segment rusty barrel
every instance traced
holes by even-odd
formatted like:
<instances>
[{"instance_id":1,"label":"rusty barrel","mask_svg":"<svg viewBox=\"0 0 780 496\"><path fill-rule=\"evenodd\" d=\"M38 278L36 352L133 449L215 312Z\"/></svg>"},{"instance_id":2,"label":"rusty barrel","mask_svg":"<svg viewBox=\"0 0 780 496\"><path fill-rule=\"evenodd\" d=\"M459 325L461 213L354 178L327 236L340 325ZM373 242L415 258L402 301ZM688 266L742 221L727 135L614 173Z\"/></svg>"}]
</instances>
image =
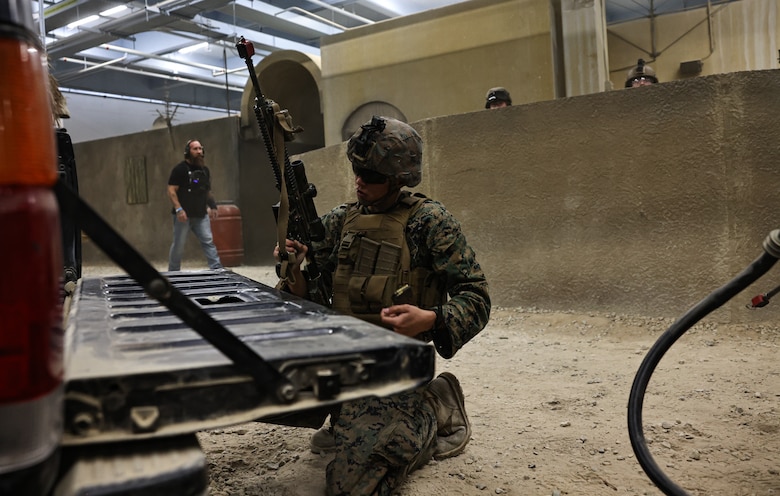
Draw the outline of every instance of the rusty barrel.
<instances>
[{"instance_id":1,"label":"rusty barrel","mask_svg":"<svg viewBox=\"0 0 780 496\"><path fill-rule=\"evenodd\" d=\"M213 237L222 265L228 267L238 266L243 263L244 251L241 213L239 208L232 202L218 202L217 208L218 214L217 218L211 220L211 226Z\"/></svg>"}]
</instances>

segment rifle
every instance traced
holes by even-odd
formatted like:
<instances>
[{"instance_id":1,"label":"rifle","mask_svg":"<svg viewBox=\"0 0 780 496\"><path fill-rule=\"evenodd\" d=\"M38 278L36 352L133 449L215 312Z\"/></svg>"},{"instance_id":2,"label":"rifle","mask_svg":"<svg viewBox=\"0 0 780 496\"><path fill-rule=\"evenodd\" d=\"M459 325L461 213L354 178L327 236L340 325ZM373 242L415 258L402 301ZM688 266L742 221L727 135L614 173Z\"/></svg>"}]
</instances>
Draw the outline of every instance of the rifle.
<instances>
[{"instance_id":1,"label":"rifle","mask_svg":"<svg viewBox=\"0 0 780 496\"><path fill-rule=\"evenodd\" d=\"M303 162L299 160L290 162L285 143L294 139L294 134L304 130L299 126L293 126L291 117L286 109L281 110L276 102L265 97L262 92L255 72L252 56L255 52L252 43L241 37L236 46L239 56L245 60L256 95L254 110L280 195L280 201L272 206L277 225L280 261L277 265L277 274L281 279L279 287L285 282L295 283L289 254L283 249L286 239L294 239L307 246L306 266L303 272L306 279L308 299L320 304L329 304L329 298L325 290L323 279L313 254L312 242L324 240L325 234L324 227L317 213L313 200L317 193L315 186L308 182Z\"/></svg>"}]
</instances>

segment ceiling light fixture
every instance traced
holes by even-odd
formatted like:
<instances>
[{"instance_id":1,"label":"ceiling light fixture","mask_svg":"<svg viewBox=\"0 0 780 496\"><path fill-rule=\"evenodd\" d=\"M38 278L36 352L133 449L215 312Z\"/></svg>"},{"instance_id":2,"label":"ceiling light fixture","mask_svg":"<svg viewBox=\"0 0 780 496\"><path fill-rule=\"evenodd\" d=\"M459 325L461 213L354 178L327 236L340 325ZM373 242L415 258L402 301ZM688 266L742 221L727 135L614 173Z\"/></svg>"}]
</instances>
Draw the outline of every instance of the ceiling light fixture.
<instances>
[{"instance_id":1,"label":"ceiling light fixture","mask_svg":"<svg viewBox=\"0 0 780 496\"><path fill-rule=\"evenodd\" d=\"M66 26L70 29L73 29L77 27L94 21L99 19L99 15L95 14L73 22L70 23Z\"/></svg>"},{"instance_id":2,"label":"ceiling light fixture","mask_svg":"<svg viewBox=\"0 0 780 496\"><path fill-rule=\"evenodd\" d=\"M125 5L120 5L104 11L99 14L101 16L111 16L119 13L129 8Z\"/></svg>"}]
</instances>

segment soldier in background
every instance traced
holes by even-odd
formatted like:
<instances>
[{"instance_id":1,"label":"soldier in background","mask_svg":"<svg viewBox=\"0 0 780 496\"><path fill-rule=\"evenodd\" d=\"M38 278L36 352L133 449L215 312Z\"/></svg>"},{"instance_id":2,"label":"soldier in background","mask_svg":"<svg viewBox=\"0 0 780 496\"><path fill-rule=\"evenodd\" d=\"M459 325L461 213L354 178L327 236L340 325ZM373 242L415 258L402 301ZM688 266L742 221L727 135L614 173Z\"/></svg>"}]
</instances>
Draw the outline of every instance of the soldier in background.
<instances>
[{"instance_id":1,"label":"soldier in background","mask_svg":"<svg viewBox=\"0 0 780 496\"><path fill-rule=\"evenodd\" d=\"M421 183L422 140L412 127L395 119L375 116L348 139L347 154L352 166L357 201L338 206L322 217L326 235L324 241L313 243L314 256L331 291L333 309L385 327L403 335L433 343L439 355L447 360L488 324L490 303L486 278L457 221L440 203L402 189ZM426 464L431 458L442 459L462 453L471 437L471 427L465 410L463 393L458 378L446 371L425 386L412 391L383 398L369 398L343 404L339 410L331 412L331 421L312 436L312 452L335 451L335 458L327 467L327 494L349 495L390 494L414 470ZM287 239L285 248L293 266L294 283L283 279L280 287L302 297L308 294L300 265L308 252L305 244Z\"/></svg>"},{"instance_id":2,"label":"soldier in background","mask_svg":"<svg viewBox=\"0 0 780 496\"><path fill-rule=\"evenodd\" d=\"M502 87L496 87L489 90L486 95L485 109L495 109L504 108L512 105L511 97L508 91Z\"/></svg>"},{"instance_id":3,"label":"soldier in background","mask_svg":"<svg viewBox=\"0 0 780 496\"><path fill-rule=\"evenodd\" d=\"M628 72L625 84L626 88L638 87L651 85L659 82L652 67L648 66L643 59L639 58L637 64L637 65Z\"/></svg>"}]
</instances>

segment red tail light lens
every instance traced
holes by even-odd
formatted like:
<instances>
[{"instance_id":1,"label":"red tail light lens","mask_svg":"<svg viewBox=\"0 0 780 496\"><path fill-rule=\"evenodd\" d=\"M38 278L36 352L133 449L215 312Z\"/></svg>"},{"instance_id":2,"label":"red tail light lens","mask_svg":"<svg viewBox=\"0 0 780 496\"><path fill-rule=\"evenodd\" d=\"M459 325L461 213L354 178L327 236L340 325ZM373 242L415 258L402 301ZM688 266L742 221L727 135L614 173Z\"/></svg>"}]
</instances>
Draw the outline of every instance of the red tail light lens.
<instances>
[{"instance_id":1,"label":"red tail light lens","mask_svg":"<svg viewBox=\"0 0 780 496\"><path fill-rule=\"evenodd\" d=\"M34 33L29 1L25 0L0 0L0 66L4 70L0 82L0 233L0 258L3 262L3 281L0 285L0 427L0 494L48 495L55 479L59 463L58 448L62 432L63 400L63 343L62 314L59 290L63 272L60 223L57 203L52 187L58 177L54 127L49 99L47 70L38 39Z\"/></svg>"},{"instance_id":2,"label":"red tail light lens","mask_svg":"<svg viewBox=\"0 0 780 496\"><path fill-rule=\"evenodd\" d=\"M0 403L34 399L53 390L62 382L62 354L63 344L62 319L59 288L63 265L60 244L60 226L56 200L50 189L39 187L16 187L0 186L0 224L5 235L0 247L0 260L9 261L3 270L5 282L0 285Z\"/></svg>"},{"instance_id":3,"label":"red tail light lens","mask_svg":"<svg viewBox=\"0 0 780 496\"><path fill-rule=\"evenodd\" d=\"M57 203L51 188L57 177L57 165L53 123L49 102L48 77L44 59L38 46L24 35L4 37L0 31L0 65L3 69L3 76L0 80L0 230L4 233L0 247L0 258L3 262L3 282L0 286L0 404L32 400L52 391L62 382L62 362L63 338L59 283L62 273L61 232Z\"/></svg>"}]
</instances>

